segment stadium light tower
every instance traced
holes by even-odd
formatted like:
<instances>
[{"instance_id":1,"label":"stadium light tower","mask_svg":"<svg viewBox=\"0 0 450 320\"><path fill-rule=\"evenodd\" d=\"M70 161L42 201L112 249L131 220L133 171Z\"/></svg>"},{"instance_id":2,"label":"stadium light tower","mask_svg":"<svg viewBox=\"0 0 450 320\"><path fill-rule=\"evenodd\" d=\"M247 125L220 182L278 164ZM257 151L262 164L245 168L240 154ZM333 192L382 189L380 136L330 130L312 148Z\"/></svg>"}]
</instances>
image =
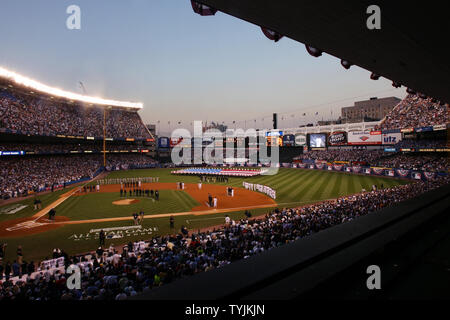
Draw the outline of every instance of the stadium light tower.
<instances>
[{"instance_id":1,"label":"stadium light tower","mask_svg":"<svg viewBox=\"0 0 450 320\"><path fill-rule=\"evenodd\" d=\"M106 167L106 110L112 107L110 106L106 106L104 107L103 120L103 166ZM87 92L86 89L82 81L79 81L80 88L82 89L84 95L85 94L86 96Z\"/></svg>"},{"instance_id":2,"label":"stadium light tower","mask_svg":"<svg viewBox=\"0 0 450 320\"><path fill-rule=\"evenodd\" d=\"M111 106L104 107L103 120L103 165L106 169L106 113L107 109L111 109Z\"/></svg>"}]
</instances>

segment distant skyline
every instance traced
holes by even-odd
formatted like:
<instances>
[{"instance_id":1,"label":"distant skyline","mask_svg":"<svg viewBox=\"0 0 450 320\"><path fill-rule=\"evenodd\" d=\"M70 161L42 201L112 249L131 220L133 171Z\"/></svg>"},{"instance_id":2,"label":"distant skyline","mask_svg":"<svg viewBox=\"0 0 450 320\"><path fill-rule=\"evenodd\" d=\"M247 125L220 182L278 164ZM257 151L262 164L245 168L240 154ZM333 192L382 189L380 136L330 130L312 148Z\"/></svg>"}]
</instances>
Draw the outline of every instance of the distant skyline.
<instances>
[{"instance_id":1,"label":"distant skyline","mask_svg":"<svg viewBox=\"0 0 450 320\"><path fill-rule=\"evenodd\" d=\"M44 1L2 0L0 4L0 35L2 42L0 61L1 66L48 85L77 93L83 93L78 82L83 82L88 95L112 99L145 103L140 114L145 123L158 124L161 132L166 132L177 127L190 128L189 124L195 120L223 122L233 128L232 121L236 121L238 127L271 127L272 112L279 113L279 126L291 127L322 119L338 118L341 108L374 96L380 97L395 96L401 98L406 97L405 88L395 89L387 79L369 80L370 72L358 67L345 70L337 58L325 54L319 58L310 57L301 43L285 38L275 43L266 38L259 27L220 12L211 17L202 17L194 13L189 0L131 0L127 1L49 0ZM66 29L66 8L73 3L81 8L81 30Z\"/></svg>"}]
</instances>

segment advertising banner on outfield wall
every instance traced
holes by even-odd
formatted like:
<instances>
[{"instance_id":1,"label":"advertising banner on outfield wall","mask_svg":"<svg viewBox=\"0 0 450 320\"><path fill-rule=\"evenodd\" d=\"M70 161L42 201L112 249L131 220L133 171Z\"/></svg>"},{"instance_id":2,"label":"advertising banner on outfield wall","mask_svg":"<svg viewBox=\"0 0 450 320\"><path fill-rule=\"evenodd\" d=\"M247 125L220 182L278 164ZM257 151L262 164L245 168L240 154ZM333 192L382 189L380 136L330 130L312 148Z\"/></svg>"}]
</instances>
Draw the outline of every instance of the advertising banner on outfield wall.
<instances>
[{"instance_id":1,"label":"advertising banner on outfield wall","mask_svg":"<svg viewBox=\"0 0 450 320\"><path fill-rule=\"evenodd\" d=\"M425 127L421 127L417 128L416 127L414 131L417 132L428 132L433 131L433 126L427 126Z\"/></svg>"},{"instance_id":2,"label":"advertising banner on outfield wall","mask_svg":"<svg viewBox=\"0 0 450 320\"><path fill-rule=\"evenodd\" d=\"M383 168L373 167L371 168L374 173L378 175L382 175L383 174L385 169Z\"/></svg>"},{"instance_id":3,"label":"advertising banner on outfield wall","mask_svg":"<svg viewBox=\"0 0 450 320\"><path fill-rule=\"evenodd\" d=\"M269 146L279 146L277 147L283 146L283 141L281 137L279 136L269 136L271 137L267 137L267 140L266 145Z\"/></svg>"},{"instance_id":4,"label":"advertising banner on outfield wall","mask_svg":"<svg viewBox=\"0 0 450 320\"><path fill-rule=\"evenodd\" d=\"M321 163L317 163L316 166L317 169L324 169L326 165L327 164Z\"/></svg>"},{"instance_id":5,"label":"advertising banner on outfield wall","mask_svg":"<svg viewBox=\"0 0 450 320\"><path fill-rule=\"evenodd\" d=\"M296 134L295 137L295 145L298 146L306 146L307 140L306 135L302 134Z\"/></svg>"},{"instance_id":6,"label":"advertising banner on outfield wall","mask_svg":"<svg viewBox=\"0 0 450 320\"><path fill-rule=\"evenodd\" d=\"M283 146L294 146L295 144L295 135L289 134L288 135L284 135L282 138L283 142Z\"/></svg>"},{"instance_id":7,"label":"advertising banner on outfield wall","mask_svg":"<svg viewBox=\"0 0 450 320\"><path fill-rule=\"evenodd\" d=\"M433 126L433 131L435 131L446 130L447 126L446 124L440 124L442 125L437 125Z\"/></svg>"},{"instance_id":8,"label":"advertising banner on outfield wall","mask_svg":"<svg viewBox=\"0 0 450 320\"><path fill-rule=\"evenodd\" d=\"M356 166L340 165L328 163L318 164L296 163L298 164L292 164L292 168L304 168L324 170L333 171L341 171L359 173L363 173L369 175L396 177L419 180L432 180L436 178L436 176L449 176L445 173L438 173L422 171L413 171L409 170L401 169L378 167L364 167Z\"/></svg>"},{"instance_id":9,"label":"advertising banner on outfield wall","mask_svg":"<svg viewBox=\"0 0 450 320\"><path fill-rule=\"evenodd\" d=\"M351 145L378 145L382 144L382 135L381 131L351 131L353 132L348 132L348 144Z\"/></svg>"},{"instance_id":10,"label":"advertising banner on outfield wall","mask_svg":"<svg viewBox=\"0 0 450 320\"><path fill-rule=\"evenodd\" d=\"M0 151L0 156L16 156L20 155L21 156L26 154L26 152L24 151Z\"/></svg>"},{"instance_id":11,"label":"advertising banner on outfield wall","mask_svg":"<svg viewBox=\"0 0 450 320\"><path fill-rule=\"evenodd\" d=\"M400 177L405 178L409 176L410 172L409 170L401 169L397 169L397 173Z\"/></svg>"},{"instance_id":12,"label":"advertising banner on outfield wall","mask_svg":"<svg viewBox=\"0 0 450 320\"><path fill-rule=\"evenodd\" d=\"M401 141L402 139L402 135L399 131L399 133L384 133L383 131L382 136L382 144L385 145L393 145Z\"/></svg>"},{"instance_id":13,"label":"advertising banner on outfield wall","mask_svg":"<svg viewBox=\"0 0 450 320\"><path fill-rule=\"evenodd\" d=\"M158 140L158 148L169 148L170 146L170 141L168 137L159 137Z\"/></svg>"},{"instance_id":14,"label":"advertising banner on outfield wall","mask_svg":"<svg viewBox=\"0 0 450 320\"><path fill-rule=\"evenodd\" d=\"M345 145L347 144L347 133L343 131L338 131L330 134L328 138L328 143L330 146Z\"/></svg>"}]
</instances>

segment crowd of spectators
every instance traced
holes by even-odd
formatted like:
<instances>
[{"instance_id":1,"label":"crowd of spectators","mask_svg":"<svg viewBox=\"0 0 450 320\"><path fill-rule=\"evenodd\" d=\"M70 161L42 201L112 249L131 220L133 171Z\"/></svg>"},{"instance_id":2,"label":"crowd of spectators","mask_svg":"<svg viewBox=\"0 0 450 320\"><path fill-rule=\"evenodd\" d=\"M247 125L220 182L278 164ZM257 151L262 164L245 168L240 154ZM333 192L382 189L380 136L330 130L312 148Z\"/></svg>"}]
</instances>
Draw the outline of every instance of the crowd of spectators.
<instances>
[{"instance_id":1,"label":"crowd of spectators","mask_svg":"<svg viewBox=\"0 0 450 320\"><path fill-rule=\"evenodd\" d=\"M440 140L424 139L417 140L411 139L406 139L401 141L396 144L395 145L396 148L422 148L426 149L435 148L448 148L450 147L450 143L448 140L444 139Z\"/></svg>"},{"instance_id":2,"label":"crowd of spectators","mask_svg":"<svg viewBox=\"0 0 450 320\"><path fill-rule=\"evenodd\" d=\"M80 152L89 151L96 153L103 152L103 146L102 142L89 144L83 143L20 143L0 142L0 151L21 151L37 153L43 154L50 153L70 153L74 151ZM109 141L106 145L106 151L126 151L147 149L147 147L128 143L129 144L121 143L109 143Z\"/></svg>"},{"instance_id":3,"label":"crowd of spectators","mask_svg":"<svg viewBox=\"0 0 450 320\"><path fill-rule=\"evenodd\" d=\"M356 162L357 164L365 163L370 166L379 167L384 167L413 170L419 170L431 172L450 172L450 161L447 153L403 153L401 152L389 153L382 150L326 150L315 150L303 154L294 158L296 160L308 160L334 162L337 161L345 161L351 164Z\"/></svg>"},{"instance_id":4,"label":"crowd of spectators","mask_svg":"<svg viewBox=\"0 0 450 320\"><path fill-rule=\"evenodd\" d=\"M372 163L385 154L384 150L356 150L340 149L334 150L328 149L330 150L313 150L302 154L294 158L296 160L317 160L330 162L337 161L351 161Z\"/></svg>"},{"instance_id":5,"label":"crowd of spectators","mask_svg":"<svg viewBox=\"0 0 450 320\"><path fill-rule=\"evenodd\" d=\"M103 159L102 155L62 155L58 156L47 156L5 157L0 158L0 199L6 199L14 197L27 196L31 191L36 192L46 190L57 187L65 186L68 182L76 181L85 178L93 178L94 174L100 170L103 165ZM107 156L107 168L115 168L124 169L131 165L139 166L143 165L156 164L155 160L142 154L111 154Z\"/></svg>"},{"instance_id":6,"label":"crowd of spectators","mask_svg":"<svg viewBox=\"0 0 450 320\"><path fill-rule=\"evenodd\" d=\"M447 154L439 153L427 153L423 154L411 153L395 153L395 154L378 159L374 166L394 168L413 170L420 170L430 172L450 172L450 162L449 158Z\"/></svg>"},{"instance_id":7,"label":"crowd of spectators","mask_svg":"<svg viewBox=\"0 0 450 320\"><path fill-rule=\"evenodd\" d=\"M386 189L382 188L317 204L313 204L300 208L274 210L260 220L246 218L239 221L230 221L226 226L210 231L189 234L184 226L178 235L155 237L148 242L142 241L129 244L120 254L113 246L105 253L102 247L88 256L66 258L65 265L76 264L81 270L81 288L69 290L66 285L67 273L54 269L43 270L35 276L13 282L8 279L0 284L0 300L121 300L188 276L208 271L286 244L333 226L343 223L411 198L449 183L449 179L445 177L433 181L419 182Z\"/></svg>"},{"instance_id":8,"label":"crowd of spectators","mask_svg":"<svg viewBox=\"0 0 450 320\"><path fill-rule=\"evenodd\" d=\"M93 174L101 167L101 157L89 156L51 156L47 157L35 157L1 158L0 175L0 194L3 199L25 195L32 191L36 192L58 185L88 177L93 177Z\"/></svg>"},{"instance_id":9,"label":"crowd of spectators","mask_svg":"<svg viewBox=\"0 0 450 320\"><path fill-rule=\"evenodd\" d=\"M116 170L136 168L143 167L151 165L155 165L159 162L149 157L135 154L136 155L122 154L119 154L108 157L106 170Z\"/></svg>"},{"instance_id":10,"label":"crowd of spectators","mask_svg":"<svg viewBox=\"0 0 450 320\"><path fill-rule=\"evenodd\" d=\"M32 135L47 136L65 135L89 137L103 137L104 112L104 108L96 106L85 105L78 102L68 103L46 97L45 95L36 94L24 94L8 89L0 89L0 128L13 130ZM106 110L106 136L114 138L131 138L146 139L151 138L137 111L115 108Z\"/></svg>"},{"instance_id":11,"label":"crowd of spectators","mask_svg":"<svg viewBox=\"0 0 450 320\"><path fill-rule=\"evenodd\" d=\"M448 109L448 105L435 102L430 98L425 99L421 98L417 95L410 94L393 108L377 128L378 129L386 130L393 129L416 128L437 125L450 123L450 114Z\"/></svg>"}]
</instances>

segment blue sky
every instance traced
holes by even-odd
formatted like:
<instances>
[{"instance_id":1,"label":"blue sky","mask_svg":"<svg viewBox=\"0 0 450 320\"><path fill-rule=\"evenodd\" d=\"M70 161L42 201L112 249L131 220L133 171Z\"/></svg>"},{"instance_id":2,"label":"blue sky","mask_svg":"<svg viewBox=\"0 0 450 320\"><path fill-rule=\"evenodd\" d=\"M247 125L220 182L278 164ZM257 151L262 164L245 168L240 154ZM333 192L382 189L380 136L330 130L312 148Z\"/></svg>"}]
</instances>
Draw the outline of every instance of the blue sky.
<instances>
[{"instance_id":1,"label":"blue sky","mask_svg":"<svg viewBox=\"0 0 450 320\"><path fill-rule=\"evenodd\" d=\"M354 67L347 71L341 67L338 59L326 54L317 59L307 54L303 44L284 37L277 44L265 38L259 27L220 12L212 17L202 17L194 13L188 0L70 0L1 0L0 5L0 65L46 84L82 94L78 82L83 81L88 94L118 100L144 102L144 109L140 113L146 123L155 123L160 119L162 132L169 130L167 122L171 120L171 129L180 120L185 127L193 120L223 121L248 120L247 125L257 118L256 127L270 126L271 113L278 112L282 126L292 126L311 121L313 117L301 117L301 113L314 114L317 110L320 118L336 117L342 107L352 105L355 100L361 100L374 96L405 96L405 89L393 89L389 80L371 81L369 71ZM66 25L66 8L73 4L81 7L81 30L67 30Z\"/></svg>"}]
</instances>

